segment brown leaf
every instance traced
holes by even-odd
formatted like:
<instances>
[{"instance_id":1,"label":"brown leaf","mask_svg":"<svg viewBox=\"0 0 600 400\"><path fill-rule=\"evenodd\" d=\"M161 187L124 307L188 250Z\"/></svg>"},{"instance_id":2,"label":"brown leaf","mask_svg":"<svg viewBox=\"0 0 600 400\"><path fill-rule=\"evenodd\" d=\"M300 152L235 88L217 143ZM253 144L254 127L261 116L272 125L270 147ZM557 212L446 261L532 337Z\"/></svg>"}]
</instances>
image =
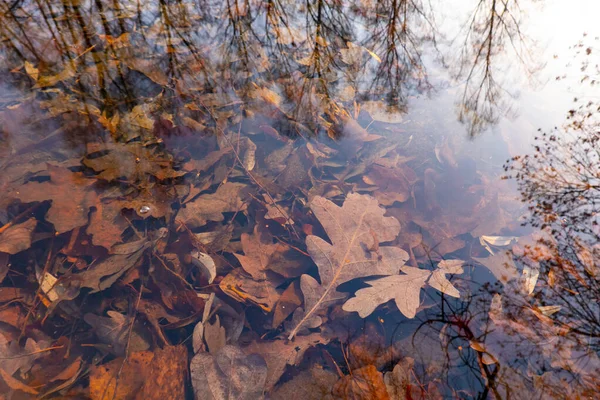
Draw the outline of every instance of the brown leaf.
<instances>
[{"instance_id":1,"label":"brown leaf","mask_svg":"<svg viewBox=\"0 0 600 400\"><path fill-rule=\"evenodd\" d=\"M267 280L257 281L244 273L242 268L237 268L224 277L219 286L223 292L240 302L248 302L257 306L267 312L272 311L280 296L273 283Z\"/></svg>"},{"instance_id":2,"label":"brown leaf","mask_svg":"<svg viewBox=\"0 0 600 400\"><path fill-rule=\"evenodd\" d=\"M92 400L113 400L131 398L139 391L147 377L154 355L151 351L140 351L138 352L132 352L126 359L120 358L113 360L107 364L91 367L90 378L90 396Z\"/></svg>"},{"instance_id":3,"label":"brown leaf","mask_svg":"<svg viewBox=\"0 0 600 400\"><path fill-rule=\"evenodd\" d=\"M39 393L37 390L23 383L10 375L0 367L0 375L4 381L11 389L35 395Z\"/></svg>"},{"instance_id":4,"label":"brown leaf","mask_svg":"<svg viewBox=\"0 0 600 400\"><path fill-rule=\"evenodd\" d=\"M37 226L37 222L33 217L24 222L10 227L0 234L0 252L11 254L15 254L28 249L31 245L31 235L33 231Z\"/></svg>"},{"instance_id":5,"label":"brown leaf","mask_svg":"<svg viewBox=\"0 0 600 400\"><path fill-rule=\"evenodd\" d=\"M92 235L92 243L97 246L102 246L109 250L112 246L121 241L121 234L129 225L126 220L121 214L123 207L120 201L112 201L108 202L99 202L95 205L96 209L91 214L90 219L90 223L86 230L88 234Z\"/></svg>"},{"instance_id":6,"label":"brown leaf","mask_svg":"<svg viewBox=\"0 0 600 400\"><path fill-rule=\"evenodd\" d=\"M384 379L387 391L391 399L398 400L406 400L420 398L418 387L414 383L413 372L412 372L414 361L411 357L406 357L394 367L393 371L387 372L385 374Z\"/></svg>"},{"instance_id":7,"label":"brown leaf","mask_svg":"<svg viewBox=\"0 0 600 400\"><path fill-rule=\"evenodd\" d=\"M405 166L394 168L388 168L377 165L372 165L367 176L378 188L374 195L380 203L387 206L392 205L395 201L402 202L408 200L411 194L411 188L417 180L416 176L413 170Z\"/></svg>"},{"instance_id":8,"label":"brown leaf","mask_svg":"<svg viewBox=\"0 0 600 400\"><path fill-rule=\"evenodd\" d=\"M191 228L193 228L205 225L209 221L224 221L223 212L236 212L246 210L246 205L242 198L242 191L246 186L245 184L228 182L220 186L215 193L202 195L196 199L187 203L184 208L180 208L177 218Z\"/></svg>"},{"instance_id":9,"label":"brown leaf","mask_svg":"<svg viewBox=\"0 0 600 400\"><path fill-rule=\"evenodd\" d=\"M264 387L267 376L267 366L262 358L255 354L247 355L238 347L227 345L216 353L205 353L201 352L195 355L190 364L190 370L192 383L196 400L248 399L247 400L263 398Z\"/></svg>"},{"instance_id":10,"label":"brown leaf","mask_svg":"<svg viewBox=\"0 0 600 400\"><path fill-rule=\"evenodd\" d=\"M275 307L273 317L272 328L275 329L290 315L299 307L302 305L302 293L301 293L299 281L295 281L287 287L281 295Z\"/></svg>"},{"instance_id":11,"label":"brown leaf","mask_svg":"<svg viewBox=\"0 0 600 400\"><path fill-rule=\"evenodd\" d=\"M72 279L80 282L80 286L91 288L93 293L107 289L119 279L123 274L136 265L150 244L145 238L137 241L123 244L113 249L116 254L110 256L104 260L91 265L87 270L81 273L73 275ZM122 248L127 250L120 250Z\"/></svg>"},{"instance_id":12,"label":"brown leaf","mask_svg":"<svg viewBox=\"0 0 600 400\"><path fill-rule=\"evenodd\" d=\"M343 377L336 383L333 389L333 393L338 396L345 399L384 400L388 400L389 398L383 378L383 375L372 365L371 365L352 371L352 374Z\"/></svg>"},{"instance_id":13,"label":"brown leaf","mask_svg":"<svg viewBox=\"0 0 600 400\"><path fill-rule=\"evenodd\" d=\"M298 365L302 360L306 351L310 348L320 344L327 344L328 340L323 338L318 334L313 334L306 336L298 336L292 341L282 340L253 342L243 349L248 354L259 354L266 362L268 372L265 387L268 390L274 386L283 374L287 365Z\"/></svg>"},{"instance_id":14,"label":"brown leaf","mask_svg":"<svg viewBox=\"0 0 600 400\"><path fill-rule=\"evenodd\" d=\"M289 337L293 337L304 322L323 307L341 296L335 290L340 284L356 278L374 275L390 275L396 273L409 257L405 251L399 248L390 246L380 246L376 255L372 250L376 243L394 240L400 231L400 223L394 217L384 217L385 210L379 207L377 200L367 195L350 194L341 208L327 199L317 196L310 203L311 209L323 226L332 243L331 244L316 236L308 236L306 242L308 251L318 268L321 281L321 286L311 277L307 275L301 276L301 286L304 297L306 315L292 331ZM377 239L370 233L377 232Z\"/></svg>"},{"instance_id":15,"label":"brown leaf","mask_svg":"<svg viewBox=\"0 0 600 400\"><path fill-rule=\"evenodd\" d=\"M84 315L84 321L93 327L99 340L111 346L116 355L124 355L126 348L132 351L138 351L147 350L150 346L146 339L134 329L131 330L132 318L115 311L107 311L108 317L103 317L88 313Z\"/></svg>"},{"instance_id":16,"label":"brown leaf","mask_svg":"<svg viewBox=\"0 0 600 400\"><path fill-rule=\"evenodd\" d=\"M184 399L186 392L186 382L188 374L188 362L187 349L183 344L179 346L168 346L163 349L156 350L149 370L143 386L140 391L136 394L136 399L145 400Z\"/></svg>"},{"instance_id":17,"label":"brown leaf","mask_svg":"<svg viewBox=\"0 0 600 400\"><path fill-rule=\"evenodd\" d=\"M264 228L262 228L257 224L252 235L245 233L241 235L241 244L245 255L234 254L241 264L245 271L251 275L255 280L263 280L267 279L267 272L270 268L271 260L276 252L282 252L288 248L280 243L273 243L272 235Z\"/></svg>"},{"instance_id":18,"label":"brown leaf","mask_svg":"<svg viewBox=\"0 0 600 400\"><path fill-rule=\"evenodd\" d=\"M334 396L330 393L334 385L338 380L338 375L331 371L322 368L318 366L314 366L310 371L302 371L291 380L282 384L275 389L271 397L274 400L288 400L297 398L305 400L333 400Z\"/></svg>"},{"instance_id":19,"label":"brown leaf","mask_svg":"<svg viewBox=\"0 0 600 400\"><path fill-rule=\"evenodd\" d=\"M60 373L49 379L49 382L54 382L60 380L65 381L71 379L80 369L82 361L80 357L76 359L63 370Z\"/></svg>"},{"instance_id":20,"label":"brown leaf","mask_svg":"<svg viewBox=\"0 0 600 400\"><path fill-rule=\"evenodd\" d=\"M83 159L83 164L92 169L98 173L97 178L112 181L120 178L124 178L130 181L137 181L142 180L148 175L152 175L161 180L182 176L186 172L173 170L173 164L169 157L138 142L134 142L126 144L118 143L113 143L102 145L89 146L88 151L92 152ZM98 156L97 152L101 152Z\"/></svg>"},{"instance_id":21,"label":"brown leaf","mask_svg":"<svg viewBox=\"0 0 600 400\"><path fill-rule=\"evenodd\" d=\"M43 182L31 182L21 187L17 197L23 202L30 202L51 200L52 204L46 218L53 224L58 234L66 232L86 224L90 207L97 204L97 195L91 187L95 180L85 178L82 173L75 173L65 168L47 165L51 181Z\"/></svg>"}]
</instances>

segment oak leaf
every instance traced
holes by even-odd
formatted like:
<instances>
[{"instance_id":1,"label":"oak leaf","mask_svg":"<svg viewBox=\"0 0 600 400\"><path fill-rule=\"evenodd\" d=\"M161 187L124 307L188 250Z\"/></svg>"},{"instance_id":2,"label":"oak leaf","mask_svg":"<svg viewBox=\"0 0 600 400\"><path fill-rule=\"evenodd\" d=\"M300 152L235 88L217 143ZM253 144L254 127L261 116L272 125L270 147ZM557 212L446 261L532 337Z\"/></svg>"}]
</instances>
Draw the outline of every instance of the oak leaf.
<instances>
[{"instance_id":1,"label":"oak leaf","mask_svg":"<svg viewBox=\"0 0 600 400\"><path fill-rule=\"evenodd\" d=\"M204 225L209 221L224 221L223 212L236 212L246 210L246 205L242 198L242 191L246 186L245 184L228 182L220 186L214 193L201 195L196 199L187 203L185 207L180 209L177 218L183 222L190 228L198 227Z\"/></svg>"},{"instance_id":2,"label":"oak leaf","mask_svg":"<svg viewBox=\"0 0 600 400\"><path fill-rule=\"evenodd\" d=\"M358 290L353 298L349 299L343 306L344 311L355 311L364 318L371 314L378 306L394 299L399 310L408 318L414 318L420 303L420 290L426 283L438 290L453 297L460 297L460 292L446 279L445 274L459 274L463 272L462 266L464 262L460 260L452 260L450 261L442 261L436 270L432 271L406 266L400 268L404 275L393 275L369 281L370 287Z\"/></svg>"},{"instance_id":3,"label":"oak leaf","mask_svg":"<svg viewBox=\"0 0 600 400\"><path fill-rule=\"evenodd\" d=\"M294 337L301 326L317 312L333 301L339 300L342 295L335 290L341 284L357 278L375 275L395 275L410 256L403 250L392 246L380 246L380 242L388 242L394 240L400 231L400 223L394 217L384 217L385 210L379 206L378 201L369 195L349 194L341 208L323 197L315 196L309 206L331 239L331 244L317 236L309 235L306 240L308 252L318 267L321 282L320 286L310 275L303 275L300 280L305 302L304 308L305 314L289 335L290 339Z\"/></svg>"},{"instance_id":4,"label":"oak leaf","mask_svg":"<svg viewBox=\"0 0 600 400\"><path fill-rule=\"evenodd\" d=\"M165 155L138 142L124 144L122 143L111 143L104 145L89 145L87 151L91 153L83 159L83 164L99 173L97 177L104 180L111 181L122 178L132 181L142 180L147 175L152 175L161 180L178 177L184 175L185 171L175 171L171 160Z\"/></svg>"},{"instance_id":5,"label":"oak leaf","mask_svg":"<svg viewBox=\"0 0 600 400\"><path fill-rule=\"evenodd\" d=\"M98 196L91 186L96 180L86 178L79 172L73 172L65 168L47 165L50 181L28 183L21 188L18 194L20 200L27 203L31 202L51 200L52 204L47 214L47 220L53 224L58 234L66 232L86 224L88 220L88 216L90 207L96 205Z\"/></svg>"}]
</instances>

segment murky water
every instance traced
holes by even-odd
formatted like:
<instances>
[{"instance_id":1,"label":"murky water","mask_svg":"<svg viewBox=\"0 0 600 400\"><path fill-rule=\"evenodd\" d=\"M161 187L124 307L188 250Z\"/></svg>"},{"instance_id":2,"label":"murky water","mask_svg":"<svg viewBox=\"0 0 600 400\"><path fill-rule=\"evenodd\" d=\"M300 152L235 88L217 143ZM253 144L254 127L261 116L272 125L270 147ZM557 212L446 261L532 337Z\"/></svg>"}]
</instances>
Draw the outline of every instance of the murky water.
<instances>
[{"instance_id":1,"label":"murky water","mask_svg":"<svg viewBox=\"0 0 600 400\"><path fill-rule=\"evenodd\" d=\"M600 232L597 211L600 200L600 161L597 4L592 1L464 1L459 3L394 0L283 2L17 0L0 2L0 187L0 391L7 398L263 398L397 399L434 398L593 398L600 388L600 306Z\"/></svg>"}]
</instances>

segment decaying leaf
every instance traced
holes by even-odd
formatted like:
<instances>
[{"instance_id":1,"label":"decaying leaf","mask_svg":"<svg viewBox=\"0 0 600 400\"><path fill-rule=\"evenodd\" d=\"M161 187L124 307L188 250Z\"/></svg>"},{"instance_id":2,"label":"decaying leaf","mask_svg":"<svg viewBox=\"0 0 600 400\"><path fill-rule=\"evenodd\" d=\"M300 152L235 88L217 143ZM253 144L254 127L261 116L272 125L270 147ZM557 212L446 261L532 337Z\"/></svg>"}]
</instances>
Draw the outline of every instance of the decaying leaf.
<instances>
[{"instance_id":1,"label":"decaying leaf","mask_svg":"<svg viewBox=\"0 0 600 400\"><path fill-rule=\"evenodd\" d=\"M287 365L296 365L301 362L305 352L310 348L320 344L327 344L328 340L317 334L313 334L305 336L297 336L294 341L278 340L267 342L268 341L253 342L243 349L248 354L256 353L260 355L266 363L268 372L264 387L268 390L274 386L283 374Z\"/></svg>"},{"instance_id":2,"label":"decaying leaf","mask_svg":"<svg viewBox=\"0 0 600 400\"><path fill-rule=\"evenodd\" d=\"M334 398L331 392L332 388L339 378L337 374L330 370L327 370L319 366L315 366L309 371L303 371L292 379L276 387L271 396L272 400L288 400L296 398L307 400L333 400Z\"/></svg>"},{"instance_id":3,"label":"decaying leaf","mask_svg":"<svg viewBox=\"0 0 600 400\"><path fill-rule=\"evenodd\" d=\"M353 371L352 374L345 376L338 381L333 388L333 394L345 399L356 399L389 400L390 398L387 392L386 386L384 382L383 375L372 364Z\"/></svg>"},{"instance_id":4,"label":"decaying leaf","mask_svg":"<svg viewBox=\"0 0 600 400\"><path fill-rule=\"evenodd\" d=\"M497 253L490 257L482 258L473 257L474 260L480 263L489 269L497 279L506 284L510 280L519 278L520 274L513 260L513 254L509 251L503 251Z\"/></svg>"},{"instance_id":5,"label":"decaying leaf","mask_svg":"<svg viewBox=\"0 0 600 400\"><path fill-rule=\"evenodd\" d=\"M316 286L313 278L307 275L302 275L301 286L305 302L304 308L306 312L303 318L289 335L291 339L306 320L337 297L336 289L339 285L352 279L373 275L391 275L396 273L409 257L405 251L399 248L390 246L380 246L380 242L387 242L395 239L401 229L398 221L392 217L384 217L385 210L379 207L377 200L368 195L350 194L341 208L325 198L317 196L310 202L310 208L323 226L332 244L314 235L309 235L306 240L307 248L309 253L318 267L321 284Z\"/></svg>"},{"instance_id":6,"label":"decaying leaf","mask_svg":"<svg viewBox=\"0 0 600 400\"><path fill-rule=\"evenodd\" d=\"M97 334L99 340L106 344L110 345L116 355L124 355L126 348L132 351L140 351L147 350L150 346L146 339L134 329L131 330L132 318L115 311L107 311L108 317L104 317L89 313L84 315L84 320L94 328Z\"/></svg>"},{"instance_id":7,"label":"decaying leaf","mask_svg":"<svg viewBox=\"0 0 600 400\"><path fill-rule=\"evenodd\" d=\"M202 274L207 278L209 285L213 282L217 274L216 270L216 266L214 261L208 254L198 251L194 251L191 255L192 263L201 270Z\"/></svg>"},{"instance_id":8,"label":"decaying leaf","mask_svg":"<svg viewBox=\"0 0 600 400\"><path fill-rule=\"evenodd\" d=\"M201 352L195 355L190 364L190 370L192 383L196 400L247 400L262 399L267 375L267 365L261 356L255 354L247 355L239 348L228 344L215 353L207 353Z\"/></svg>"},{"instance_id":9,"label":"decaying leaf","mask_svg":"<svg viewBox=\"0 0 600 400\"><path fill-rule=\"evenodd\" d=\"M406 400L414 398L418 398L418 388L414 384L413 371L414 359L405 356L400 362L395 365L393 370L385 373L384 380L390 399L399 400Z\"/></svg>"},{"instance_id":10,"label":"decaying leaf","mask_svg":"<svg viewBox=\"0 0 600 400\"><path fill-rule=\"evenodd\" d=\"M159 152L136 142L126 143L128 144L113 143L102 146L98 145L89 147L90 154L83 161L83 163L98 173L97 178L111 181L121 178L133 181L137 181L142 179L147 175L152 175L161 180L182 176L185 172L174 170L172 161L167 157Z\"/></svg>"},{"instance_id":11,"label":"decaying leaf","mask_svg":"<svg viewBox=\"0 0 600 400\"><path fill-rule=\"evenodd\" d=\"M0 252L11 254L15 254L28 249L31 245L31 234L37 225L37 221L33 218L27 219L27 221L11 226L0 234Z\"/></svg>"},{"instance_id":12,"label":"decaying leaf","mask_svg":"<svg viewBox=\"0 0 600 400\"><path fill-rule=\"evenodd\" d=\"M185 398L185 384L187 373L187 352L185 346L170 346L154 351L132 351L126 359L118 358L106 364L92 367L90 375L90 397L94 400L127 399L153 399L158 400L168 398Z\"/></svg>"},{"instance_id":13,"label":"decaying leaf","mask_svg":"<svg viewBox=\"0 0 600 400\"><path fill-rule=\"evenodd\" d=\"M257 306L267 312L272 311L280 296L275 287L278 286L267 280L256 281L244 272L242 268L237 268L224 277L219 286L223 292L240 302L248 302Z\"/></svg>"},{"instance_id":14,"label":"decaying leaf","mask_svg":"<svg viewBox=\"0 0 600 400\"><path fill-rule=\"evenodd\" d=\"M241 243L244 251L244 255L238 254L234 254L240 262L245 271L251 275L256 280L263 280L267 279L267 272L270 268L272 263L271 259L275 257L275 253L287 250L287 247L278 243L273 243L272 235L264 228L261 228L258 224L255 227L253 236L245 233L241 235Z\"/></svg>"},{"instance_id":15,"label":"decaying leaf","mask_svg":"<svg viewBox=\"0 0 600 400\"><path fill-rule=\"evenodd\" d=\"M196 199L187 203L185 207L180 209L177 218L191 228L197 227L205 225L209 221L223 221L224 218L222 213L227 212L236 212L246 210L246 204L242 198L242 190L247 186L240 183L232 183L228 182L218 187L215 193L202 195Z\"/></svg>"},{"instance_id":16,"label":"decaying leaf","mask_svg":"<svg viewBox=\"0 0 600 400\"><path fill-rule=\"evenodd\" d=\"M72 279L79 281L81 287L87 287L93 289L92 293L104 290L111 286L124 274L131 268L136 265L144 253L146 249L150 246L150 242L146 239L140 239L140 240L119 245L113 247L114 255L110 256L104 260L92 265L84 272L74 275Z\"/></svg>"},{"instance_id":17,"label":"decaying leaf","mask_svg":"<svg viewBox=\"0 0 600 400\"><path fill-rule=\"evenodd\" d=\"M30 202L51 200L52 204L46 218L53 224L58 235L84 225L88 222L89 209L97 203L97 194L91 187L95 180L86 178L80 173L75 173L65 168L47 165L50 181L42 182L31 182L23 186L18 193L18 198L23 202Z\"/></svg>"}]
</instances>

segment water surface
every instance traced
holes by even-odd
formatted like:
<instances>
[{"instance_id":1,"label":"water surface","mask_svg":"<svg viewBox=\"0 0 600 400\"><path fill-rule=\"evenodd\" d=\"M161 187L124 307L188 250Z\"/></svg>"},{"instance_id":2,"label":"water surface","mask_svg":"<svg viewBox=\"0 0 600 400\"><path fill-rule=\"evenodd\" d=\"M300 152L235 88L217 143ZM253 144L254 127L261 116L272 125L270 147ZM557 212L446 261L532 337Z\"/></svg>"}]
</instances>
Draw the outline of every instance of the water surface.
<instances>
[{"instance_id":1,"label":"water surface","mask_svg":"<svg viewBox=\"0 0 600 400\"><path fill-rule=\"evenodd\" d=\"M592 2L489 0L459 2L389 0L369 1L141 1L18 0L0 2L0 268L2 391L10 398L68 396L98 398L160 397L217 398L269 398L590 398L598 391L600 316L599 262L600 140L598 133L598 5Z\"/></svg>"}]
</instances>

